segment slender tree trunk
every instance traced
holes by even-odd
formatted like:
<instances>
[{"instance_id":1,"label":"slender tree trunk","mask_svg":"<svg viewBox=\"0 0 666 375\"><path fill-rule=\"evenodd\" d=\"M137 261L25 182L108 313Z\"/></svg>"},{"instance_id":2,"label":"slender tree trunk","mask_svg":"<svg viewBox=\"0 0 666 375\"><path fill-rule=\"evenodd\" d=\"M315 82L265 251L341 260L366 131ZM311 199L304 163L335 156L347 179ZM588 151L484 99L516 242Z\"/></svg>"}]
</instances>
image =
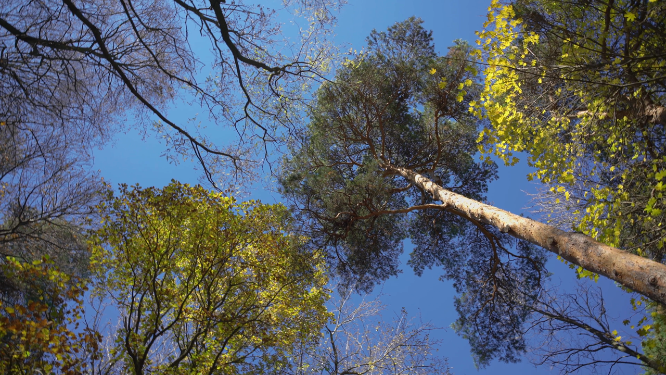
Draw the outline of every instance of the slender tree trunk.
<instances>
[{"instance_id":1,"label":"slender tree trunk","mask_svg":"<svg viewBox=\"0 0 666 375\"><path fill-rule=\"evenodd\" d=\"M587 270L607 277L653 300L666 304L666 265L605 245L584 234L575 232L566 232L556 228L465 197L447 190L436 184L427 178L408 169L386 165L387 170L398 174L419 188L431 194L445 206L458 212L469 218L497 227L500 231L542 247Z\"/></svg>"}]
</instances>

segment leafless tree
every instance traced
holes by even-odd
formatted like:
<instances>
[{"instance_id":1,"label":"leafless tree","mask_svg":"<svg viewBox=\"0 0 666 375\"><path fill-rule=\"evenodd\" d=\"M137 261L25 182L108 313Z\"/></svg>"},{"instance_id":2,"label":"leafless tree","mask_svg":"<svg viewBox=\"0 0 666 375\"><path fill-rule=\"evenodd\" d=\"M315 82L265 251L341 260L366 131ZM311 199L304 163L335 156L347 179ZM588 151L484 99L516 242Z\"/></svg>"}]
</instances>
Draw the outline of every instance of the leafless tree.
<instances>
[{"instance_id":1,"label":"leafless tree","mask_svg":"<svg viewBox=\"0 0 666 375\"><path fill-rule=\"evenodd\" d=\"M65 134L69 149L101 144L122 127L118 125L130 109L136 115L134 127L146 132L154 130L166 140L169 155L197 159L208 179L213 184L217 173L232 165L232 171L241 171L250 165L258 149L268 153L269 143L277 140L282 130L287 129L310 82L321 80L334 49L326 40L335 19L332 14L344 0L282 0L279 9L270 9L243 1L159 0L0 0L0 121L20 124L28 130L42 129ZM177 122L167 115L167 107L178 97L188 98L195 107L202 107L216 124L232 124L238 133L238 141L223 148L193 126ZM277 18L286 13L296 14L303 23L295 42L288 41ZM201 47L194 47L189 42L195 34L208 41L214 56L211 73L202 74Z\"/></svg>"},{"instance_id":2,"label":"leafless tree","mask_svg":"<svg viewBox=\"0 0 666 375\"><path fill-rule=\"evenodd\" d=\"M536 365L547 365L558 368L565 374L580 372L591 373L611 373L617 365L626 365L643 366L651 369L658 373L664 369L664 364L658 359L647 357L640 348L641 339L633 332L626 331L620 321L608 313L601 288L589 285L589 282L581 281L577 286L576 293L562 295L544 293L537 302L530 306L533 319L525 330L525 335L530 335L536 344L532 350L532 362ZM629 325L629 318L624 322Z\"/></svg>"},{"instance_id":3,"label":"leafless tree","mask_svg":"<svg viewBox=\"0 0 666 375\"><path fill-rule=\"evenodd\" d=\"M85 272L88 252L81 230L86 218L95 214L92 206L96 203L105 185L98 177L86 171L79 158L66 148L67 138L38 133L42 129L25 130L22 123L4 122L0 129L0 201L0 255L2 259L10 255L24 261L38 260L47 255L62 270L71 275L82 276Z\"/></svg>"},{"instance_id":4,"label":"leafless tree","mask_svg":"<svg viewBox=\"0 0 666 375\"><path fill-rule=\"evenodd\" d=\"M441 342L430 337L430 332L437 329L429 323L420 323L409 317L404 309L391 321L384 320L381 315L385 307L377 298L369 301L364 298L357 304L352 301L353 290L342 291L333 302L333 316L330 323L324 328L322 340L316 348L299 348L291 374L301 375L308 374L328 374L332 375L355 374L450 374L450 368L445 358L436 355L436 348Z\"/></svg>"},{"instance_id":5,"label":"leafless tree","mask_svg":"<svg viewBox=\"0 0 666 375\"><path fill-rule=\"evenodd\" d=\"M167 140L168 155L197 158L210 181L231 162L236 171L248 167L254 147L276 139L279 126L289 123L286 107L299 100L302 86L322 72L332 49L324 40L334 19L332 13L341 2L321 0L285 0L278 11L240 2L180 0L167 1L128 0L0 0L0 214L0 255L30 260L50 255L62 269L81 274L87 253L80 231L82 220L94 214L92 208L105 186L90 170L90 150L104 144L119 130L129 128L121 124L133 113L136 127L145 131L153 129ZM239 142L224 149L216 148L206 136L167 118L167 108L179 95L190 98L198 106L204 106L216 122L235 125L239 133ZM300 14L309 22L298 42L285 43L277 17L286 11ZM199 72L203 65L195 48L189 44L189 36L195 33L208 40L215 53L214 73L207 77Z\"/></svg>"}]
</instances>

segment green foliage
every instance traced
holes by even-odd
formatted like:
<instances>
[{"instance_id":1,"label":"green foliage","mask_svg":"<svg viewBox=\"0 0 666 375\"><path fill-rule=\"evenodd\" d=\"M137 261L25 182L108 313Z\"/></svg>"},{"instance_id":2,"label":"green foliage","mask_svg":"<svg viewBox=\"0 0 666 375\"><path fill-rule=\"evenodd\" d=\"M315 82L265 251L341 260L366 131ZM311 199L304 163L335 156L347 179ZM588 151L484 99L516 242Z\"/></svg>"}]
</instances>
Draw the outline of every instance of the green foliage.
<instances>
[{"instance_id":1,"label":"green foliage","mask_svg":"<svg viewBox=\"0 0 666 375\"><path fill-rule=\"evenodd\" d=\"M120 195L100 206L105 223L93 236L93 266L97 279L96 292L115 302L121 313L122 321L111 353L116 366L132 373L197 374L203 373L228 374L261 374L276 371L285 366L294 345L309 345L329 318L324 305L328 297L323 259L319 252L303 249L304 238L293 234L289 212L282 205L266 205L256 202L238 203L232 198L194 186L173 182L162 189L120 186Z\"/></svg>"},{"instance_id":2,"label":"green foliage","mask_svg":"<svg viewBox=\"0 0 666 375\"><path fill-rule=\"evenodd\" d=\"M493 152L510 165L515 161L514 152L520 151L529 153L528 163L537 170L529 176L552 186L553 190L563 194L573 214L571 226L609 245L623 248L659 261L664 261L664 215L663 178L666 173L666 99L663 88L666 81L663 72L666 65L666 3L658 1L578 1L563 3L539 0L516 0L505 6L493 0L484 31L479 33L481 50L488 64L480 105L469 107L473 112L490 120L491 125L481 133L486 142L480 150L485 154Z\"/></svg>"},{"instance_id":3,"label":"green foliage","mask_svg":"<svg viewBox=\"0 0 666 375\"><path fill-rule=\"evenodd\" d=\"M528 163L537 170L529 176L551 186L552 200L550 207L565 206L569 213L568 225L603 242L661 262L666 261L665 243L663 181L666 174L666 105L664 68L666 64L666 3L659 1L602 0L561 2L538 0L513 0L504 5L494 0L489 8L488 21L479 35L479 57L483 56L488 64L480 105L470 107L471 111L490 120L490 125L481 133L483 154L496 153L507 165L515 162L514 152L528 152ZM661 316L653 314L654 325L646 315L637 325L640 337L655 336L642 342L645 353L656 353L659 333L654 329ZM596 277L578 267L578 277ZM647 300L632 300L635 308Z\"/></svg>"},{"instance_id":4,"label":"green foliage","mask_svg":"<svg viewBox=\"0 0 666 375\"><path fill-rule=\"evenodd\" d=\"M474 163L470 154L476 150L474 119L466 112L467 104L479 85L472 85L462 104L455 99L460 92L458 82L475 79L470 71L475 65L466 62L470 49L464 43L452 48L448 59L435 55L431 34L423 29L416 18L392 26L387 32L373 31L368 39L368 48L338 71L335 82L322 85L317 93L317 104L311 115L311 120L299 146L285 162L280 180L284 194L298 204L301 218L313 218L317 223L312 234L319 246L333 246L343 261L335 263L339 272L361 280L360 288L368 289L376 282L398 273L397 258L402 249L402 242L409 234L409 222L406 215L382 215L412 204L431 203L432 199L409 187L401 177L386 173L386 163L409 167L452 186L458 192L480 200L484 195L487 181L494 178L494 166ZM451 231L463 231L464 221L451 215L437 216L441 225L451 225ZM420 270L430 265L414 265ZM448 82L445 88L439 88L441 82Z\"/></svg>"},{"instance_id":5,"label":"green foliage","mask_svg":"<svg viewBox=\"0 0 666 375\"><path fill-rule=\"evenodd\" d=\"M394 168L405 168L425 176L447 189L477 200L483 200L488 182L495 178L495 164L475 162L477 130L477 120L467 109L477 98L481 88L476 77L477 68L469 45L458 40L445 56L436 55L430 32L423 29L419 19L411 18L392 26L385 32L373 31L368 38L367 48L337 72L335 82L322 85L317 93L317 102L310 115L311 121L290 156L284 160L280 178L282 193L294 204L298 216L316 247L327 249L330 263L344 279L364 291L371 289L377 282L398 274L403 240L410 238L415 247L408 262L418 275L428 268L441 267L445 278L451 279L462 296L455 301L460 317L460 332L472 340L475 359L483 366L496 357L513 362L524 348L524 340L517 333L528 311L516 303L516 294L528 301L540 283L541 253L521 242L513 253L506 249L517 243L496 229L468 218L463 213L437 204L432 196L409 183Z\"/></svg>"}]
</instances>

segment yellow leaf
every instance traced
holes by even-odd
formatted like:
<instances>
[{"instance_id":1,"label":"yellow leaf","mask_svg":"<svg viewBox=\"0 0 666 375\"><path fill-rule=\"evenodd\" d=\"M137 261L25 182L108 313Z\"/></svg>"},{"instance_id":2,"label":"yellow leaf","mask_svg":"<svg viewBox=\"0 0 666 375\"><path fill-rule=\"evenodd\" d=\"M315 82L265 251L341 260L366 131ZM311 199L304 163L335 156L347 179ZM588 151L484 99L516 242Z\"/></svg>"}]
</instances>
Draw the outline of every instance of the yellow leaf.
<instances>
[{"instance_id":1,"label":"yellow leaf","mask_svg":"<svg viewBox=\"0 0 666 375\"><path fill-rule=\"evenodd\" d=\"M436 73L436 69L434 68L433 68L428 72L432 75L434 75Z\"/></svg>"}]
</instances>

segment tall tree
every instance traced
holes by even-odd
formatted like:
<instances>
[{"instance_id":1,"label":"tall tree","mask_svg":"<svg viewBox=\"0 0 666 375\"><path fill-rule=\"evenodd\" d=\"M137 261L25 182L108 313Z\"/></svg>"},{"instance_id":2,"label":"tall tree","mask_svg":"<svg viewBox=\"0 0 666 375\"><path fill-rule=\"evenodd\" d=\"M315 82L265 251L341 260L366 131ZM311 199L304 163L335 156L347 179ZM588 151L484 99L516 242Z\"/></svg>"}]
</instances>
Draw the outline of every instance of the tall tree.
<instances>
[{"instance_id":1,"label":"tall tree","mask_svg":"<svg viewBox=\"0 0 666 375\"><path fill-rule=\"evenodd\" d=\"M330 258L341 274L362 280L360 285L370 287L377 280L395 275L402 240L409 236L416 245L409 262L419 273L426 267L443 266L446 277L453 279L461 295L456 304L460 314L460 328L472 342L478 363L487 363L495 354L511 362L524 347L524 341L517 332L530 311L527 307L538 295L544 256L534 245L547 249L584 268L607 276L652 298L666 300L666 269L663 265L600 243L580 233L570 233L481 203L488 181L495 177L494 165L487 163L475 163L477 121L468 110L482 88L476 83L472 49L463 43L457 43L444 58L435 54L430 34L421 28L419 20L411 19L393 26L386 32L373 32L368 39L367 51L348 63L337 74L335 83L325 84L318 90L317 103L301 142L285 161L281 178L282 192L295 204L317 245L329 249Z\"/></svg>"},{"instance_id":2,"label":"tall tree","mask_svg":"<svg viewBox=\"0 0 666 375\"><path fill-rule=\"evenodd\" d=\"M327 279L321 254L303 249L304 239L292 233L289 214L284 206L255 203L236 203L234 199L204 189L173 182L162 189L120 186L120 195L102 206L105 224L94 236L93 262L96 272L96 293L113 302L120 312L120 325L106 361L95 362L95 369L101 373L127 372L135 374L154 373L194 374L279 373L287 364L289 356L296 343L307 345L315 340L329 316L324 305L328 297L325 287Z\"/></svg>"},{"instance_id":3,"label":"tall tree","mask_svg":"<svg viewBox=\"0 0 666 375\"><path fill-rule=\"evenodd\" d=\"M513 162L513 152L524 151L529 154L528 162L537 169L529 176L552 186L552 190L561 194L563 202L570 208L569 225L605 243L663 262L665 232L660 223L664 221L662 181L666 173L666 114L664 65L666 49L666 6L663 2L649 1L601 0L560 3L537 0L516 0L502 7L496 0L492 3L485 29L479 35L487 63L486 80L477 113L489 117L491 126L484 130L485 152L494 152L509 163Z\"/></svg>"},{"instance_id":4,"label":"tall tree","mask_svg":"<svg viewBox=\"0 0 666 375\"><path fill-rule=\"evenodd\" d=\"M2 122L0 126L0 245L0 318L0 373L83 372L88 361L79 354L84 353L94 356L98 336L94 330L76 328L77 318L83 311L82 299L89 274L89 251L83 228L87 218L94 216L94 205L105 187L102 181L85 170L78 155L71 153L65 145L66 140L56 133L48 134L45 128L26 131L22 124Z\"/></svg>"},{"instance_id":5,"label":"tall tree","mask_svg":"<svg viewBox=\"0 0 666 375\"><path fill-rule=\"evenodd\" d=\"M475 111L490 120L490 126L484 130L484 153L494 152L508 163L513 163L513 152L524 151L529 154L528 162L537 169L530 177L550 185L550 193L540 195L540 204L561 226L581 231L605 243L662 263L666 260L665 251L663 179L666 175L666 110L664 65L666 48L666 6L663 2L611 0L575 1L564 3L535 0L515 0L501 4L495 0L491 5L485 30L479 33L484 57L488 63L485 87ZM663 309L656 305L639 331L644 336L643 347L648 355L657 360L655 345L663 340L663 333L658 333Z\"/></svg>"},{"instance_id":6,"label":"tall tree","mask_svg":"<svg viewBox=\"0 0 666 375\"><path fill-rule=\"evenodd\" d=\"M3 0L0 5L0 122L18 124L23 129L43 129L67 136L71 148L98 144L120 129L123 118L132 110L136 116L136 128L146 132L156 131L167 142L166 146L172 156L180 155L199 161L207 178L214 183L214 174L231 163L232 169L243 170L251 160L253 147L276 141L278 128L289 123L290 106L299 104L305 86L326 71L332 49L326 38L334 21L333 13L342 2L322 0L284 0L279 11L242 1L230 3L218 0L203 1L193 0L158 1L134 0L88 1L72 0L20 1ZM184 92L190 92L185 97L196 105L206 108L216 123L234 126L241 138L237 143L223 147L215 144L195 126L177 122L168 116L167 105ZM187 37L196 34L208 41L213 54L212 75L200 78L201 58ZM290 13L308 23L296 38L286 39L276 18Z\"/></svg>"},{"instance_id":7,"label":"tall tree","mask_svg":"<svg viewBox=\"0 0 666 375\"><path fill-rule=\"evenodd\" d=\"M438 204L439 197L402 173L422 173L450 189L447 193L459 197L468 196L482 201L488 182L495 177L495 167L487 163L477 163L472 159L476 149L476 120L468 111L468 103L480 87L474 80L475 65L469 62L470 47L460 41L444 58L436 55L430 33L421 27L422 20L413 18L393 26L386 32L373 32L368 39L367 50L338 71L335 83L325 84L318 91L317 104L301 143L284 162L281 178L282 193L297 206L298 216L305 224L316 248L328 248L330 262L347 281L354 280L361 291L369 290L376 282L397 274L402 241L409 236L416 247L409 262L418 274L428 267L442 267L461 295L456 304L464 327L483 326L479 331L491 338L476 354L482 364L490 359L482 353L492 352L511 362L524 347L524 342L515 333L528 311L513 301L517 287L528 295L538 292L543 261L541 252L525 242L516 240L452 204Z\"/></svg>"}]
</instances>

